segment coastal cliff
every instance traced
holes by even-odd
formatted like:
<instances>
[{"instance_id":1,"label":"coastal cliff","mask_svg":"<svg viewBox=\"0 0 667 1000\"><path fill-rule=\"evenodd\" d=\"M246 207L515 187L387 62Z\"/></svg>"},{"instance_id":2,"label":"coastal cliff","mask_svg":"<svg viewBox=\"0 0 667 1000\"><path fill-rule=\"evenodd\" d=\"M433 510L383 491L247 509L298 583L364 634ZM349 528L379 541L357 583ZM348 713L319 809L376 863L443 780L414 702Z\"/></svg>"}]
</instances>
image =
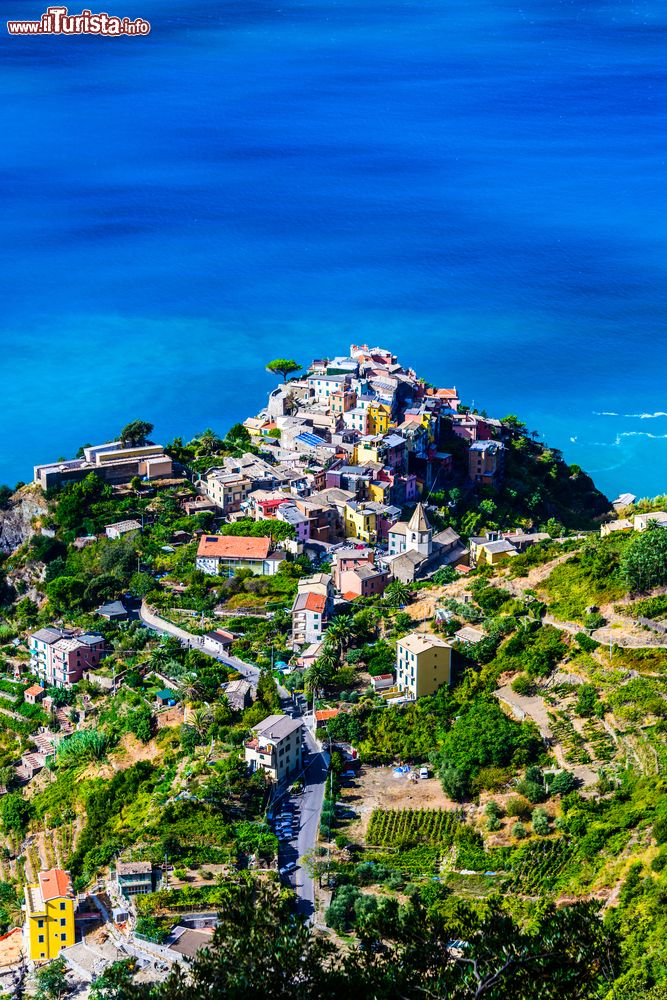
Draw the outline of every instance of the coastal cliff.
<instances>
[{"instance_id":1,"label":"coastal cliff","mask_svg":"<svg viewBox=\"0 0 667 1000\"><path fill-rule=\"evenodd\" d=\"M47 505L43 494L39 487L31 485L23 487L12 496L6 510L0 510L0 553L10 554L27 541L35 533L34 520L47 514Z\"/></svg>"}]
</instances>

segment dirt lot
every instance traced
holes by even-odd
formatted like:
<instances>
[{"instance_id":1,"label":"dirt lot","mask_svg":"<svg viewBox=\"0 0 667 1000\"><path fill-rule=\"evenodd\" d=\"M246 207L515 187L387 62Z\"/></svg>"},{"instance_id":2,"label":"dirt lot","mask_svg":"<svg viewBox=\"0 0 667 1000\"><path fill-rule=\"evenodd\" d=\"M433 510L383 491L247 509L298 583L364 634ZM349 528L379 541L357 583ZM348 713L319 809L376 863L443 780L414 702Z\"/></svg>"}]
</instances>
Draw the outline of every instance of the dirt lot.
<instances>
[{"instance_id":1,"label":"dirt lot","mask_svg":"<svg viewBox=\"0 0 667 1000\"><path fill-rule=\"evenodd\" d=\"M139 761L145 760L154 761L163 755L163 748L158 745L154 739L145 744L141 743L133 734L125 733L108 763L91 763L82 775L83 778L98 777L109 779L113 777L115 773L129 768Z\"/></svg>"},{"instance_id":2,"label":"dirt lot","mask_svg":"<svg viewBox=\"0 0 667 1000\"><path fill-rule=\"evenodd\" d=\"M445 796L438 780L434 778L413 781L406 775L396 775L392 767L381 767L362 767L357 778L344 782L341 794L340 801L355 810L359 818L351 823L346 830L351 839L358 841L364 840L371 813L376 808L394 809L407 808L413 809L426 808L435 809L440 808L457 809L457 805Z\"/></svg>"}]
</instances>

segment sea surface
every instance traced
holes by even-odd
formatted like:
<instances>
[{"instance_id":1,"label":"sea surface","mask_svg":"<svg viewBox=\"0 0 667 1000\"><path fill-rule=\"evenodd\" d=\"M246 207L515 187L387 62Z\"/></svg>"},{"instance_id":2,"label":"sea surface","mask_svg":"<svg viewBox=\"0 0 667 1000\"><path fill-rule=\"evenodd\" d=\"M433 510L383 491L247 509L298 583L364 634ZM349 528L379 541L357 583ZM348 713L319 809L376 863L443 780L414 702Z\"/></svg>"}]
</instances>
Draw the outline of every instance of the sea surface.
<instances>
[{"instance_id":1,"label":"sea surface","mask_svg":"<svg viewBox=\"0 0 667 1000\"><path fill-rule=\"evenodd\" d=\"M186 438L209 425L219 431L260 408L272 383L263 366L270 358L345 353L351 341L387 344L434 383L457 386L465 400L498 416L516 412L571 461L587 468L607 494L667 492L667 7L659 2L381 0L104 0L103 11L151 21L150 37L10 37L0 30L0 482L31 479L33 463L74 455L80 444L111 438L130 418L153 420L156 439ZM4 0L2 18L39 17L46 5L39 0Z\"/></svg>"}]
</instances>

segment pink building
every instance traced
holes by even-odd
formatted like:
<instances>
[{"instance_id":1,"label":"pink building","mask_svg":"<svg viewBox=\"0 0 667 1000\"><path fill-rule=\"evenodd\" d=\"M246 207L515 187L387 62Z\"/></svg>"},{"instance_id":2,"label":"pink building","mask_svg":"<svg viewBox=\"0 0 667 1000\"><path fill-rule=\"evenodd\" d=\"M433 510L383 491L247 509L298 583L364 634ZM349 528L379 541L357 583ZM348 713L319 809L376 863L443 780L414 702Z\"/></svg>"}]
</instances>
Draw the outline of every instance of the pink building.
<instances>
[{"instance_id":1,"label":"pink building","mask_svg":"<svg viewBox=\"0 0 667 1000\"><path fill-rule=\"evenodd\" d=\"M387 586L389 576L388 571L377 567L370 563L362 563L354 568L341 572L339 576L341 593L346 600L353 600L358 597L367 597L381 595Z\"/></svg>"},{"instance_id":2,"label":"pink building","mask_svg":"<svg viewBox=\"0 0 667 1000\"><path fill-rule=\"evenodd\" d=\"M105 652L105 640L101 635L54 627L46 627L29 636L30 664L32 672L38 675L43 686L68 687L82 679L84 672L98 666Z\"/></svg>"},{"instance_id":3,"label":"pink building","mask_svg":"<svg viewBox=\"0 0 667 1000\"><path fill-rule=\"evenodd\" d=\"M461 413L452 416L452 431L459 437L472 443L478 441L484 441L492 439L493 433L493 429L492 425L479 415Z\"/></svg>"},{"instance_id":4,"label":"pink building","mask_svg":"<svg viewBox=\"0 0 667 1000\"><path fill-rule=\"evenodd\" d=\"M341 581L342 575L347 572L352 571L358 567L364 565L373 565L374 561L374 553L372 549L362 547L357 549L353 548L347 548L341 549L334 554L332 562L332 577L334 586L337 591L342 592Z\"/></svg>"},{"instance_id":5,"label":"pink building","mask_svg":"<svg viewBox=\"0 0 667 1000\"><path fill-rule=\"evenodd\" d=\"M294 503L287 503L279 506L276 511L276 519L292 525L295 530L296 541L300 543L304 543L310 540L310 536L311 523L309 517L302 513Z\"/></svg>"}]
</instances>

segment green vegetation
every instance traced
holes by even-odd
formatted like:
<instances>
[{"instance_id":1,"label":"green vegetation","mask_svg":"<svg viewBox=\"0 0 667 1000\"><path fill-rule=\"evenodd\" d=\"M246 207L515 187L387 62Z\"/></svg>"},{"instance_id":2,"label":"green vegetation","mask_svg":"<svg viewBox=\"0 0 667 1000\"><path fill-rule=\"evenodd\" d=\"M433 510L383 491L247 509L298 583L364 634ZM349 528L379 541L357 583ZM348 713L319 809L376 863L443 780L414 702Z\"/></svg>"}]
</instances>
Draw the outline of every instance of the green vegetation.
<instances>
[{"instance_id":1,"label":"green vegetation","mask_svg":"<svg viewBox=\"0 0 667 1000\"><path fill-rule=\"evenodd\" d=\"M267 363L266 370L273 374L281 374L285 383L288 376L300 371L302 366L292 359L277 358Z\"/></svg>"},{"instance_id":2,"label":"green vegetation","mask_svg":"<svg viewBox=\"0 0 667 1000\"><path fill-rule=\"evenodd\" d=\"M375 809L371 816L367 833L368 844L401 848L406 848L422 844L438 844L452 842L454 833L461 821L455 812L441 810L391 810Z\"/></svg>"},{"instance_id":3,"label":"green vegetation","mask_svg":"<svg viewBox=\"0 0 667 1000\"><path fill-rule=\"evenodd\" d=\"M630 590L644 592L667 583L667 530L649 522L646 530L637 537L632 539L623 556L621 567L621 573Z\"/></svg>"},{"instance_id":4,"label":"green vegetation","mask_svg":"<svg viewBox=\"0 0 667 1000\"><path fill-rule=\"evenodd\" d=\"M618 535L603 539L591 538L579 553L554 569L543 586L549 596L549 609L558 619L584 622L587 607L612 602L625 595L627 588L621 566L623 554L630 544L629 538Z\"/></svg>"},{"instance_id":5,"label":"green vegetation","mask_svg":"<svg viewBox=\"0 0 667 1000\"><path fill-rule=\"evenodd\" d=\"M230 887L211 949L199 953L187 975L177 969L164 985L155 987L150 994L156 1000L174 1000L187 995L190 1000L263 995L302 1000L319 996L350 996L360 991L370 996L413 996L426 990L433 995L453 997L482 996L497 1000L510 995L517 1000L593 997L614 971L618 945L615 937L603 931L594 906L587 903L561 910L546 906L526 928L498 900L482 904L461 902L449 906L446 892L437 886L430 893L412 893L407 903L400 907L392 900L370 898L345 886L336 891L328 916L342 929L353 924L363 946L338 953L332 943L314 933L290 912L289 900L266 886ZM465 940L465 952L450 947L451 941ZM250 948L246 932L252 927Z\"/></svg>"},{"instance_id":6,"label":"green vegetation","mask_svg":"<svg viewBox=\"0 0 667 1000\"><path fill-rule=\"evenodd\" d=\"M134 984L132 963L116 963L92 987L95 1000L196 996L348 996L360 988L370 996L594 997L619 1000L641 997L667 978L661 903L667 892L667 678L664 649L600 645L587 633L600 626L619 627L606 605L665 584L664 532L563 539L571 529L592 528L608 506L586 475L534 439L516 418L506 418L507 475L503 491L463 487L468 451L444 421L438 447L453 454L454 473L441 490L429 495L436 527L451 525L463 535L513 528L542 528L550 537L502 567L477 569L465 580L451 566L415 585L393 582L382 597L360 598L331 617L319 659L305 671L293 671L283 682L324 707L343 707L326 734L357 749L363 766L430 763L452 808L374 808L362 843L363 814L346 788L344 755L334 747L320 823L320 842L307 862L333 892L325 919L334 932L330 940L313 934L295 915L292 891L278 886L276 837L265 820L270 788L262 772L248 774L242 748L254 724L279 709L277 660L294 661L289 610L300 579L314 571L307 558L287 556L276 576L211 577L195 569L197 541L201 532L272 537L278 543L294 537L293 527L274 519L220 524L214 514L185 515L183 503L195 493L190 480L112 488L93 476L51 494L42 524L56 535L38 535L3 561L0 578L0 782L8 791L0 799L0 932L20 921L18 906L24 871L38 863L36 834L50 863L69 868L80 891L107 872L114 859L170 861L175 877L138 901L140 935L161 942L185 908L217 908L222 913L212 950L196 960L187 987L178 972L154 988ZM397 639L415 628L418 600L434 598L447 615L433 630L451 637L467 622L481 626L482 641L455 645L452 685L417 701L391 706L373 691L368 678L394 671ZM103 633L108 656L97 672L70 691L48 690L58 714L23 701L29 682L24 635L55 620ZM261 668L255 703L243 711L231 710L223 686L237 675L231 666L132 623L104 622L94 613L99 603L136 596L197 635L222 625L234 634L231 653ZM230 456L262 450L241 423L222 436L208 428L186 443L176 438L168 453L196 474ZM63 737L42 775L21 789L10 767L46 724ZM528 717L520 723L497 698L499 685L543 707L556 748ZM655 594L617 606L630 617L665 618L667 598ZM118 542L102 537L106 523L137 519L142 529ZM120 433L125 444L139 445L153 432L150 424L136 420ZM268 365L286 379L300 367L286 358ZM161 710L155 694L172 687L176 708ZM535 589L526 590L520 579L540 565ZM577 899L605 900L613 894L618 905L603 908ZM545 614L579 627L547 625ZM334 934L350 938L341 951Z\"/></svg>"}]
</instances>

